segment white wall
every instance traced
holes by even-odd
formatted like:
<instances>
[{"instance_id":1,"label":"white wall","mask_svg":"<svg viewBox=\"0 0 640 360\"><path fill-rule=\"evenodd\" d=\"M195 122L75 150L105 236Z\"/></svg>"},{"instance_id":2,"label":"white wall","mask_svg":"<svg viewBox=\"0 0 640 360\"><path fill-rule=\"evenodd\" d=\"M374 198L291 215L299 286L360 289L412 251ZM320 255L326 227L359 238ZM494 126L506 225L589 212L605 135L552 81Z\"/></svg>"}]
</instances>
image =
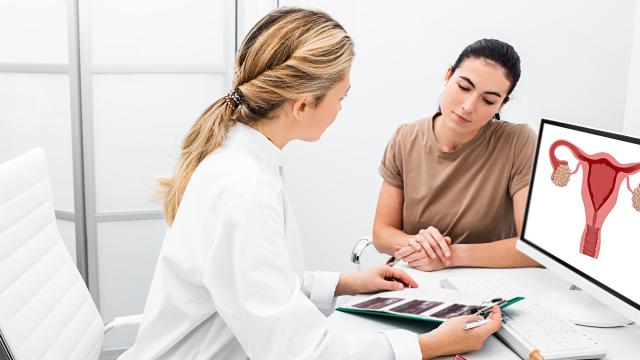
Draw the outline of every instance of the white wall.
<instances>
[{"instance_id":1,"label":"white wall","mask_svg":"<svg viewBox=\"0 0 640 360\"><path fill-rule=\"evenodd\" d=\"M624 125L624 132L629 135L640 137L640 4L636 3L635 16L635 23L631 47L632 47L629 65L629 76L626 100L626 107Z\"/></svg>"},{"instance_id":2,"label":"white wall","mask_svg":"<svg viewBox=\"0 0 640 360\"><path fill-rule=\"evenodd\" d=\"M349 271L348 255L356 239L361 235L370 233L381 179L377 171L382 152L394 129L400 124L431 115L436 110L445 72L465 45L482 37L495 37L511 43L522 56L522 78L510 104L503 110L503 119L528 123L537 130L539 119L544 117L618 131L622 130L635 6L634 0L611 2L590 0L515 2L509 0L428 2L422 1L401 1L387 2L323 0L280 1L280 5L297 5L325 10L343 24L355 40L357 56L352 69L351 91L336 122L317 144L293 143L286 148L288 190L296 212L304 244L307 268Z\"/></svg>"}]
</instances>

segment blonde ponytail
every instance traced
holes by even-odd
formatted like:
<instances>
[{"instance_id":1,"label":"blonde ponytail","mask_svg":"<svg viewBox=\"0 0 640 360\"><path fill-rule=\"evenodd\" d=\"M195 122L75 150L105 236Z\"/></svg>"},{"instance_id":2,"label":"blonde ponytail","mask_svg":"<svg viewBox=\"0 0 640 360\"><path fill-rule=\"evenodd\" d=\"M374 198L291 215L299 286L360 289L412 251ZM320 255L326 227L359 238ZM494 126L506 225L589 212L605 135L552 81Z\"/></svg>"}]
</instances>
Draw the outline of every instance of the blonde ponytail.
<instances>
[{"instance_id":1,"label":"blonde ponytail","mask_svg":"<svg viewBox=\"0 0 640 360\"><path fill-rule=\"evenodd\" d=\"M180 159L175 174L174 178L159 178L159 186L158 197L163 200L163 212L168 225L172 224L183 195L191 176L196 168L205 157L219 147L224 141L227 132L233 123L232 116L232 110L223 97L208 107L200 116L188 132L183 141Z\"/></svg>"}]
</instances>

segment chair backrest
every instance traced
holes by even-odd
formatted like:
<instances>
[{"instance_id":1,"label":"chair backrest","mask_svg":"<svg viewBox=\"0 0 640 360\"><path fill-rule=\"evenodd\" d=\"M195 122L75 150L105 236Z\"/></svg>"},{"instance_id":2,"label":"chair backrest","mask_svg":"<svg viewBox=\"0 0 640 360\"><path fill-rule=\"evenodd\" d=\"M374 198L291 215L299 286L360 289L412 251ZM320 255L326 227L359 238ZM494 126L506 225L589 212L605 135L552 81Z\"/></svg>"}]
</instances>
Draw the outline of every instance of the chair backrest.
<instances>
[{"instance_id":1,"label":"chair backrest","mask_svg":"<svg viewBox=\"0 0 640 360\"><path fill-rule=\"evenodd\" d=\"M103 341L103 322L85 285L59 234L54 213L46 156L42 149L36 149L0 165L0 330L9 348L16 360L75 360L98 359Z\"/></svg>"}]
</instances>

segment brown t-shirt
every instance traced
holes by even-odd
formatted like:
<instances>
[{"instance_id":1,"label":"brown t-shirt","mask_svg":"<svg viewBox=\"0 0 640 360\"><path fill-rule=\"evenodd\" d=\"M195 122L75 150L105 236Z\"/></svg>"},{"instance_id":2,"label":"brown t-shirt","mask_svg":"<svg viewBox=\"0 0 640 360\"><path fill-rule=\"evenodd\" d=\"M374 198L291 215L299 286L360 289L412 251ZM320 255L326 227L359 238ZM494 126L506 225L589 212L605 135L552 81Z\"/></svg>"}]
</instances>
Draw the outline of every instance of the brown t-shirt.
<instances>
[{"instance_id":1,"label":"brown t-shirt","mask_svg":"<svg viewBox=\"0 0 640 360\"><path fill-rule=\"evenodd\" d=\"M385 181L392 185L403 189L404 197L402 230L408 234L415 234L421 229L433 226L446 236L450 236L454 243L484 243L516 236L512 197L517 191L528 185L536 143L536 135L527 124L515 124L493 119L483 127L473 139L451 152L443 152L434 139L433 117L399 126L386 148L379 170Z\"/></svg>"}]
</instances>

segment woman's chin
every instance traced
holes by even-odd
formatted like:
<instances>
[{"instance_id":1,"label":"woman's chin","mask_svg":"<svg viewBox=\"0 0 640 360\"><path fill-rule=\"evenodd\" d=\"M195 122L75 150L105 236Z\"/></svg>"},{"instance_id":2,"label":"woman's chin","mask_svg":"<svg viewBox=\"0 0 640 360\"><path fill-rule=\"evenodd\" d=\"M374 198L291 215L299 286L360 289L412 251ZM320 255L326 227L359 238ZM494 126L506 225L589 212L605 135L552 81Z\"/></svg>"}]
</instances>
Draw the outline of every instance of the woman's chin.
<instances>
[{"instance_id":1,"label":"woman's chin","mask_svg":"<svg viewBox=\"0 0 640 360\"><path fill-rule=\"evenodd\" d=\"M315 134L302 137L298 139L305 142L315 142L319 140L322 136L322 132L321 134Z\"/></svg>"}]
</instances>

